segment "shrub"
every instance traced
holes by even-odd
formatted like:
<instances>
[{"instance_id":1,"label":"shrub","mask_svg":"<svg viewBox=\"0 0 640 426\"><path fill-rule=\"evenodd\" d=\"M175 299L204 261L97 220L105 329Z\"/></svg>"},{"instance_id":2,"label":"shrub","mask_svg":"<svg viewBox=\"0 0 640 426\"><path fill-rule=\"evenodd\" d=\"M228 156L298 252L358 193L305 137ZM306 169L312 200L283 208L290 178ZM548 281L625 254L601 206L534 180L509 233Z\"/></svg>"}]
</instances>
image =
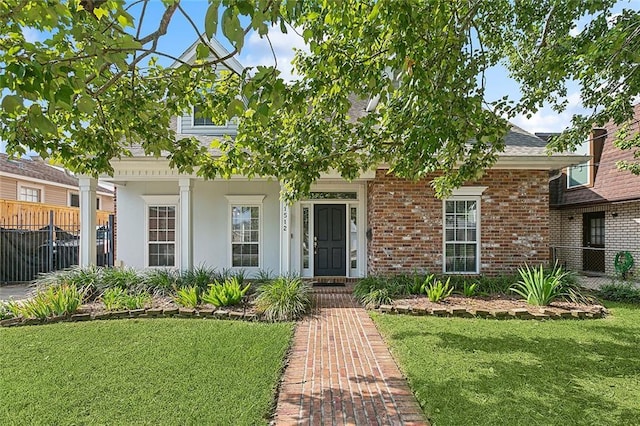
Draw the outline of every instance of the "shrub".
<instances>
[{"instance_id":1,"label":"shrub","mask_svg":"<svg viewBox=\"0 0 640 426\"><path fill-rule=\"evenodd\" d=\"M241 288L240 279L237 277L233 277L221 283L217 281L209 285L208 291L203 294L201 298L204 302L209 303L217 307L230 306L236 305L240 303L252 284L248 284L243 288Z\"/></svg>"},{"instance_id":2,"label":"shrub","mask_svg":"<svg viewBox=\"0 0 640 426\"><path fill-rule=\"evenodd\" d=\"M14 317L14 315L12 311L9 306L9 303L7 303L0 301L0 320L2 320Z\"/></svg>"},{"instance_id":3,"label":"shrub","mask_svg":"<svg viewBox=\"0 0 640 426\"><path fill-rule=\"evenodd\" d=\"M122 300L126 292L120 288L116 287L114 288L110 288L105 290L101 296L101 302L105 305L105 309L109 311L113 311L122 309Z\"/></svg>"},{"instance_id":4,"label":"shrub","mask_svg":"<svg viewBox=\"0 0 640 426\"><path fill-rule=\"evenodd\" d=\"M136 292L132 293L118 287L107 289L102 294L101 299L104 304L106 309L110 311L140 309L146 307L151 302L151 297L148 293L142 292Z\"/></svg>"},{"instance_id":5,"label":"shrub","mask_svg":"<svg viewBox=\"0 0 640 426\"><path fill-rule=\"evenodd\" d=\"M269 321L288 321L297 319L307 312L308 312L311 306L310 289L308 285L302 281L299 277L288 276L286 277L279 277L269 282L262 285L257 291L256 306L256 310L260 313Z\"/></svg>"},{"instance_id":6,"label":"shrub","mask_svg":"<svg viewBox=\"0 0 640 426\"><path fill-rule=\"evenodd\" d=\"M85 299L92 300L101 292L102 283L101 285L103 268L91 265L93 266L83 267L75 266L65 270L58 271L42 274L36 279L34 283L37 288L41 289L53 286L59 286L64 284L73 285L83 292Z\"/></svg>"},{"instance_id":7,"label":"shrub","mask_svg":"<svg viewBox=\"0 0 640 426\"><path fill-rule=\"evenodd\" d=\"M450 296L454 289L454 288L450 283L450 279L448 279L444 282L441 280L436 280L430 283L426 288L426 294L428 298L431 302L438 302Z\"/></svg>"},{"instance_id":8,"label":"shrub","mask_svg":"<svg viewBox=\"0 0 640 426\"><path fill-rule=\"evenodd\" d=\"M101 284L103 288L112 288L117 287L126 290L140 290L143 286L143 276L142 278L134 268L127 267L118 268L115 267L111 268L102 268Z\"/></svg>"},{"instance_id":9,"label":"shrub","mask_svg":"<svg viewBox=\"0 0 640 426\"><path fill-rule=\"evenodd\" d=\"M542 265L537 268L530 268L527 264L525 267L518 270L521 280L510 289L525 298L526 302L533 305L547 305L563 295L562 278L563 271L560 269L554 269L551 273L546 273Z\"/></svg>"},{"instance_id":10,"label":"shrub","mask_svg":"<svg viewBox=\"0 0 640 426\"><path fill-rule=\"evenodd\" d=\"M44 298L50 303L52 312L56 315L68 315L76 312L82 303L84 298L83 291L78 289L75 284L63 284L63 285L50 287L43 292Z\"/></svg>"},{"instance_id":11,"label":"shrub","mask_svg":"<svg viewBox=\"0 0 640 426\"><path fill-rule=\"evenodd\" d=\"M224 281L224 279L220 279L220 274L216 272L215 268L211 268L201 265L192 269L183 271L181 277L181 287L196 287L200 292L204 292L210 284L217 279L220 281Z\"/></svg>"},{"instance_id":12,"label":"shrub","mask_svg":"<svg viewBox=\"0 0 640 426\"><path fill-rule=\"evenodd\" d=\"M83 300L83 293L74 285L62 284L64 285L52 286L38 291L32 298L19 303L15 302L8 306L14 316L21 316L27 318L34 318L43 319L55 315L70 315L77 311Z\"/></svg>"},{"instance_id":13,"label":"shrub","mask_svg":"<svg viewBox=\"0 0 640 426\"><path fill-rule=\"evenodd\" d=\"M467 281L465 281L463 285L462 294L466 297L472 297L476 295L477 293L478 284L477 282L471 283Z\"/></svg>"},{"instance_id":14,"label":"shrub","mask_svg":"<svg viewBox=\"0 0 640 426\"><path fill-rule=\"evenodd\" d=\"M566 271L557 264L553 268L545 270L541 264L538 268L530 268L527 264L525 267L518 270L521 280L510 289L524 298L528 303L534 305L547 305L558 299L568 300L577 303L589 303L593 301L591 297L587 296L577 282L577 278L574 273Z\"/></svg>"},{"instance_id":15,"label":"shrub","mask_svg":"<svg viewBox=\"0 0 640 426\"><path fill-rule=\"evenodd\" d=\"M406 293L416 295L425 294L426 289L431 282L435 279L435 275L431 274L424 276L414 274L412 278L406 287Z\"/></svg>"},{"instance_id":16,"label":"shrub","mask_svg":"<svg viewBox=\"0 0 640 426\"><path fill-rule=\"evenodd\" d=\"M597 295L601 298L605 300L630 303L640 303L640 289L634 286L630 283L614 283L616 282L604 285L597 291Z\"/></svg>"},{"instance_id":17,"label":"shrub","mask_svg":"<svg viewBox=\"0 0 640 426\"><path fill-rule=\"evenodd\" d=\"M406 285L398 280L390 278L370 276L362 279L355 285L353 293L355 298L361 303L366 306L378 306L382 304L387 304L392 302L393 298L397 297L406 293Z\"/></svg>"},{"instance_id":18,"label":"shrub","mask_svg":"<svg viewBox=\"0 0 640 426\"><path fill-rule=\"evenodd\" d=\"M516 276L510 275L503 275L494 277L481 276L476 279L477 285L477 293L494 294L507 294L511 291L511 287L520 279Z\"/></svg>"},{"instance_id":19,"label":"shrub","mask_svg":"<svg viewBox=\"0 0 640 426\"><path fill-rule=\"evenodd\" d=\"M174 288L181 287L181 275L174 270L161 268L162 269L152 269L145 271L142 280L144 284L144 288L149 292L159 295L165 296L171 293Z\"/></svg>"},{"instance_id":20,"label":"shrub","mask_svg":"<svg viewBox=\"0 0 640 426\"><path fill-rule=\"evenodd\" d=\"M176 293L174 297L174 301L179 305L185 307L191 308L195 308L199 303L199 289L194 285L176 289Z\"/></svg>"}]
</instances>

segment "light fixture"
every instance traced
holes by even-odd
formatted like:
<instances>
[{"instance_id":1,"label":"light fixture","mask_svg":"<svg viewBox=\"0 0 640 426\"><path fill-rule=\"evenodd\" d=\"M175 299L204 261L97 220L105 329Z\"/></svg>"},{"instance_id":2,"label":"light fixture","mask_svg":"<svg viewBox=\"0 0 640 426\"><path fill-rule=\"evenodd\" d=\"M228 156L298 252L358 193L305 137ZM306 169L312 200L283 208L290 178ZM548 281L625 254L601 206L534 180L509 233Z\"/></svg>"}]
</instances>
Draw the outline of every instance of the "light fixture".
<instances>
[{"instance_id":1,"label":"light fixture","mask_svg":"<svg viewBox=\"0 0 640 426\"><path fill-rule=\"evenodd\" d=\"M611 216L614 218L618 217L618 213L617 212L613 212L612 214L611 212Z\"/></svg>"}]
</instances>

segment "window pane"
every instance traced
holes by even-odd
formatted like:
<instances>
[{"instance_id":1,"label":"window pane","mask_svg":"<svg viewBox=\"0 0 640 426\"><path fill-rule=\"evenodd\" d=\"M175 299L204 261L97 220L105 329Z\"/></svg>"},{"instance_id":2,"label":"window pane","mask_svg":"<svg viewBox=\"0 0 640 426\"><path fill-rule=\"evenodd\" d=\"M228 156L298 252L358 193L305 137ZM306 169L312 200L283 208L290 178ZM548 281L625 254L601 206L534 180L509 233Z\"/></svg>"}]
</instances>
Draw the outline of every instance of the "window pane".
<instances>
[{"instance_id":1,"label":"window pane","mask_svg":"<svg viewBox=\"0 0 640 426\"><path fill-rule=\"evenodd\" d=\"M353 200L357 199L357 192L311 192L309 198L310 199L353 199Z\"/></svg>"},{"instance_id":2,"label":"window pane","mask_svg":"<svg viewBox=\"0 0 640 426\"><path fill-rule=\"evenodd\" d=\"M445 203L445 219L444 223L445 243L445 272L475 272L478 246L478 241L477 224L478 220L477 207L477 201L471 200L447 200Z\"/></svg>"},{"instance_id":3,"label":"window pane","mask_svg":"<svg viewBox=\"0 0 640 426\"><path fill-rule=\"evenodd\" d=\"M150 206L148 209L148 254L149 252L148 262L149 266L175 266L176 235L175 210L175 206Z\"/></svg>"},{"instance_id":4,"label":"window pane","mask_svg":"<svg viewBox=\"0 0 640 426\"><path fill-rule=\"evenodd\" d=\"M260 236L259 207L255 206L232 206L231 211L232 243L232 267L259 267L259 248Z\"/></svg>"},{"instance_id":5,"label":"window pane","mask_svg":"<svg viewBox=\"0 0 640 426\"><path fill-rule=\"evenodd\" d=\"M309 268L309 262L310 264L309 255L309 207L303 207L302 212L302 242L303 268L305 269Z\"/></svg>"},{"instance_id":6,"label":"window pane","mask_svg":"<svg viewBox=\"0 0 640 426\"><path fill-rule=\"evenodd\" d=\"M589 183L589 162L568 168L568 187L573 187L577 186L586 185Z\"/></svg>"},{"instance_id":7,"label":"window pane","mask_svg":"<svg viewBox=\"0 0 640 426\"><path fill-rule=\"evenodd\" d=\"M213 118L209 117L205 117L201 112L201 108L197 106L194 109L194 126L224 126L227 124L226 119L227 118L214 120Z\"/></svg>"},{"instance_id":8,"label":"window pane","mask_svg":"<svg viewBox=\"0 0 640 426\"><path fill-rule=\"evenodd\" d=\"M350 210L350 265L351 269L357 268L357 248L358 244L357 225L357 207L351 207Z\"/></svg>"}]
</instances>

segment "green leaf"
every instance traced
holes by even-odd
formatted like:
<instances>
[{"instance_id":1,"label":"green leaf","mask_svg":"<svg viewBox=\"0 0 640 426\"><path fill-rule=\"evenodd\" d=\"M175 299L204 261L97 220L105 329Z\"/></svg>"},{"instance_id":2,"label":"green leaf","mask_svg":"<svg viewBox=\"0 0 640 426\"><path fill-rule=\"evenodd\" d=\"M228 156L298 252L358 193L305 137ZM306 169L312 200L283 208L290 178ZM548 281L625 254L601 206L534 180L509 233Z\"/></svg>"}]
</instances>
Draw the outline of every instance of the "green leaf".
<instances>
[{"instance_id":1,"label":"green leaf","mask_svg":"<svg viewBox=\"0 0 640 426\"><path fill-rule=\"evenodd\" d=\"M2 103L2 107L5 111L9 113L13 113L19 108L23 106L23 100L20 96L14 95L8 95L3 98Z\"/></svg>"},{"instance_id":2,"label":"green leaf","mask_svg":"<svg viewBox=\"0 0 640 426\"><path fill-rule=\"evenodd\" d=\"M95 8L93 9L93 13L99 21L101 18L108 15L108 11L102 8Z\"/></svg>"},{"instance_id":3,"label":"green leaf","mask_svg":"<svg viewBox=\"0 0 640 426\"><path fill-rule=\"evenodd\" d=\"M234 46L239 52L242 49L244 41L244 32L240 23L237 12L236 8L228 8L223 12L222 19L222 29L223 33L227 38Z\"/></svg>"},{"instance_id":4,"label":"green leaf","mask_svg":"<svg viewBox=\"0 0 640 426\"><path fill-rule=\"evenodd\" d=\"M88 114L92 114L96 106L96 102L94 100L87 96L83 96L78 99L77 105L78 109L81 113Z\"/></svg>"},{"instance_id":5,"label":"green leaf","mask_svg":"<svg viewBox=\"0 0 640 426\"><path fill-rule=\"evenodd\" d=\"M234 117L238 117L242 115L244 111L245 107L243 102L237 99L233 99L229 104L227 108L227 113L229 117L230 118Z\"/></svg>"},{"instance_id":6,"label":"green leaf","mask_svg":"<svg viewBox=\"0 0 640 426\"><path fill-rule=\"evenodd\" d=\"M208 46L202 43L200 43L196 48L196 53L197 59L204 59L208 58L210 54L210 50Z\"/></svg>"},{"instance_id":7,"label":"green leaf","mask_svg":"<svg viewBox=\"0 0 640 426\"><path fill-rule=\"evenodd\" d=\"M218 17L219 1L214 1L208 8L205 17L205 23L204 21L205 28L205 32L208 38L210 39L215 35L217 31L218 21Z\"/></svg>"},{"instance_id":8,"label":"green leaf","mask_svg":"<svg viewBox=\"0 0 640 426\"><path fill-rule=\"evenodd\" d=\"M29 122L31 126L39 130L43 134L50 134L54 135L57 134L57 128L49 119L49 118L42 114L40 106L34 103L29 109L28 114Z\"/></svg>"}]
</instances>

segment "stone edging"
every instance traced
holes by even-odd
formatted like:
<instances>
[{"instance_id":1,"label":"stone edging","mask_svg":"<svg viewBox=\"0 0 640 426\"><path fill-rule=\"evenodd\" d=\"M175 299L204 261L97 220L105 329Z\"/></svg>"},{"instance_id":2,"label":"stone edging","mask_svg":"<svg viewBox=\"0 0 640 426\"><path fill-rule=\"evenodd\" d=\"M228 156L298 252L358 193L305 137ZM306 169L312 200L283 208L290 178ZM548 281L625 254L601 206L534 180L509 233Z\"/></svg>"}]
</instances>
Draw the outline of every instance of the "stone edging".
<instances>
[{"instance_id":1,"label":"stone edging","mask_svg":"<svg viewBox=\"0 0 640 426\"><path fill-rule=\"evenodd\" d=\"M98 320L120 319L131 318L157 318L166 317L189 318L206 318L225 319L249 321L263 321L259 316L253 313L246 313L221 309L216 310L212 309L205 309L199 310L187 308L151 308L147 309L128 310L96 313L78 313L70 315L50 317L44 320L35 318L12 318L1 320L0 327L6 327L47 324L61 322L74 322Z\"/></svg>"},{"instance_id":2,"label":"stone edging","mask_svg":"<svg viewBox=\"0 0 640 426\"><path fill-rule=\"evenodd\" d=\"M393 314L405 314L417 316L424 316L429 315L443 317L483 318L506 319L533 319L537 320L556 319L592 319L603 318L607 313L604 308L595 313L577 309L559 313L543 308L516 308L508 310L499 310L495 309L487 310L461 307L437 308L416 308L406 305L393 306L391 305L381 305L376 310L382 313Z\"/></svg>"}]
</instances>

